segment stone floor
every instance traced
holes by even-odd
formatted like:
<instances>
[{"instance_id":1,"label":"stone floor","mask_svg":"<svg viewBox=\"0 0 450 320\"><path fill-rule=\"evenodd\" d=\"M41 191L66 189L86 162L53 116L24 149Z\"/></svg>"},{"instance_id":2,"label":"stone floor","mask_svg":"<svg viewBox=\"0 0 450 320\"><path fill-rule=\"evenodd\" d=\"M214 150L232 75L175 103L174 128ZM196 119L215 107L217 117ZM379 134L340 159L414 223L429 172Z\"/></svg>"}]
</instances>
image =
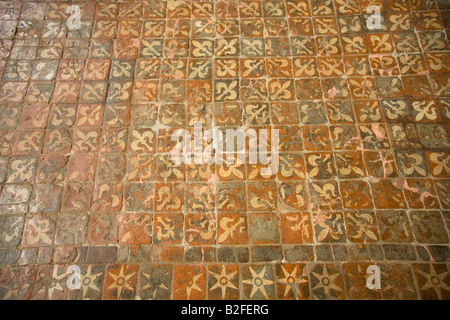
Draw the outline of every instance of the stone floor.
<instances>
[{"instance_id":1,"label":"stone floor","mask_svg":"<svg viewBox=\"0 0 450 320\"><path fill-rule=\"evenodd\" d=\"M446 299L450 299L449 231L450 227L450 97L450 2L446 0L251 0L39 1L0 1L0 299ZM259 164L175 164L169 156L174 144L170 138L175 129L191 129L197 120L206 127L280 130L280 167L277 175L263 175ZM381 289L367 288L367 267L374 265L381 269ZM370 4L381 8L380 29L368 30ZM70 4L81 8L81 29L66 26L76 22L76 14L66 13Z\"/></svg>"}]
</instances>

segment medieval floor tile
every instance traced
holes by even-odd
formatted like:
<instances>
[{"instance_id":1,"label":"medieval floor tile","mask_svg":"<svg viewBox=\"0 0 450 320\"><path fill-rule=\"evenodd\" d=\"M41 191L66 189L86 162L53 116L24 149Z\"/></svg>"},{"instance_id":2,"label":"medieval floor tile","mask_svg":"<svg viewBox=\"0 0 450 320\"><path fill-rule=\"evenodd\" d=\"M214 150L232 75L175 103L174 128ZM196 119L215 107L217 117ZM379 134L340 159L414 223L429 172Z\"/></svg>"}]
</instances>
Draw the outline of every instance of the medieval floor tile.
<instances>
[{"instance_id":1,"label":"medieval floor tile","mask_svg":"<svg viewBox=\"0 0 450 320\"><path fill-rule=\"evenodd\" d=\"M205 299L207 291L206 284L206 279L207 271L204 266L188 265L178 265L174 267L174 280L172 298L178 300L200 300Z\"/></svg>"},{"instance_id":2,"label":"medieval floor tile","mask_svg":"<svg viewBox=\"0 0 450 320\"><path fill-rule=\"evenodd\" d=\"M102 299L113 300L129 300L135 298L136 290L136 284L138 276L138 265L109 265L105 272L105 278L104 282L103 289Z\"/></svg>"},{"instance_id":3,"label":"medieval floor tile","mask_svg":"<svg viewBox=\"0 0 450 320\"><path fill-rule=\"evenodd\" d=\"M417 280L418 284L418 289L420 293L421 298L427 300L431 299L436 300L436 299L443 300L448 299L449 291L449 278L448 271L443 264L413 264L414 274Z\"/></svg>"}]
</instances>

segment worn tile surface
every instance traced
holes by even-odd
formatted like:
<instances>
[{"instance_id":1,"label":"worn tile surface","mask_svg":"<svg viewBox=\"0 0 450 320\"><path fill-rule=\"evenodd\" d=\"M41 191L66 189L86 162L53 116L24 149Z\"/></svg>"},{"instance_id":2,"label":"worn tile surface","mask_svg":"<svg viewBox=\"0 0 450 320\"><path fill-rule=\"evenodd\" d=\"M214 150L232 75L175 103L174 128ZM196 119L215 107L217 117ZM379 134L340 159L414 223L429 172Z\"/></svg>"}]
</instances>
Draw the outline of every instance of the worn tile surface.
<instances>
[{"instance_id":1,"label":"worn tile surface","mask_svg":"<svg viewBox=\"0 0 450 320\"><path fill-rule=\"evenodd\" d=\"M169 0L165 1L147 0L0 0L0 299L450 299L450 123L450 2L446 0ZM243 164L175 163L169 156L175 145L170 136L179 129L192 130L197 121L207 128L232 129L279 129L279 171L273 175L264 174L263 165L249 162L249 153ZM367 268L373 265L379 266L381 289L367 287ZM381 14L380 27L373 30L370 6L378 6ZM73 29L77 11L79 7L80 26Z\"/></svg>"}]
</instances>

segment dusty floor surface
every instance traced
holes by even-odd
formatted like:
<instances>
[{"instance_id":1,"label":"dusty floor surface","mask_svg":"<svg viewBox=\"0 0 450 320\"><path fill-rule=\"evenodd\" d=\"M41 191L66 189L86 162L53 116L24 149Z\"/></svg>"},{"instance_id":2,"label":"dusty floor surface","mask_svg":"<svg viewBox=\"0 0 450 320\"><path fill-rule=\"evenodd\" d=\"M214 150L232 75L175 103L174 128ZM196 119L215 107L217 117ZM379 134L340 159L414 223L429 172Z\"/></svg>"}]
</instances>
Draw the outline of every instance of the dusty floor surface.
<instances>
[{"instance_id":1,"label":"dusty floor surface","mask_svg":"<svg viewBox=\"0 0 450 320\"><path fill-rule=\"evenodd\" d=\"M450 112L449 48L450 4L447 0L334 0L208 1L0 1L0 299L450 299L449 252L450 186L449 124ZM280 134L279 171L273 175L261 174L262 164L174 164L169 155L175 144L170 139L174 129L191 129L197 120L206 128L278 129ZM380 267L381 289L367 288L368 266ZM381 8L380 29L367 29L372 20L366 9L372 4ZM66 13L70 4L80 7L81 29L72 29L77 14Z\"/></svg>"}]
</instances>

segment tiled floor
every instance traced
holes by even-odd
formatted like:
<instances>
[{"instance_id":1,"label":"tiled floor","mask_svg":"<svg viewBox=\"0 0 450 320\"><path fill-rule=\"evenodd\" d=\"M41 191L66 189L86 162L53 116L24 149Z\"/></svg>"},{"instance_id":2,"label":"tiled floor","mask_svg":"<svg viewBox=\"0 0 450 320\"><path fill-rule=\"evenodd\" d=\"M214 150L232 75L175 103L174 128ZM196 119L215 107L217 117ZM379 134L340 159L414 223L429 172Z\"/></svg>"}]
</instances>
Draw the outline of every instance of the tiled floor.
<instances>
[{"instance_id":1,"label":"tiled floor","mask_svg":"<svg viewBox=\"0 0 450 320\"><path fill-rule=\"evenodd\" d=\"M371 299L450 299L449 253L450 203L450 77L450 51L449 46L450 4L448 0L404 0L134 1L2 1L0 10L0 298L5 299ZM260 165L174 164L169 156L174 144L170 138L174 129L191 128L199 120L204 127L274 129L280 130L280 169L276 175L263 176ZM381 268L381 290L366 287L367 268L373 264ZM78 5L81 10L81 29L67 30L68 5ZM381 29L367 30L369 5L381 7ZM80 269L80 289L70 288L77 280L68 267Z\"/></svg>"}]
</instances>

